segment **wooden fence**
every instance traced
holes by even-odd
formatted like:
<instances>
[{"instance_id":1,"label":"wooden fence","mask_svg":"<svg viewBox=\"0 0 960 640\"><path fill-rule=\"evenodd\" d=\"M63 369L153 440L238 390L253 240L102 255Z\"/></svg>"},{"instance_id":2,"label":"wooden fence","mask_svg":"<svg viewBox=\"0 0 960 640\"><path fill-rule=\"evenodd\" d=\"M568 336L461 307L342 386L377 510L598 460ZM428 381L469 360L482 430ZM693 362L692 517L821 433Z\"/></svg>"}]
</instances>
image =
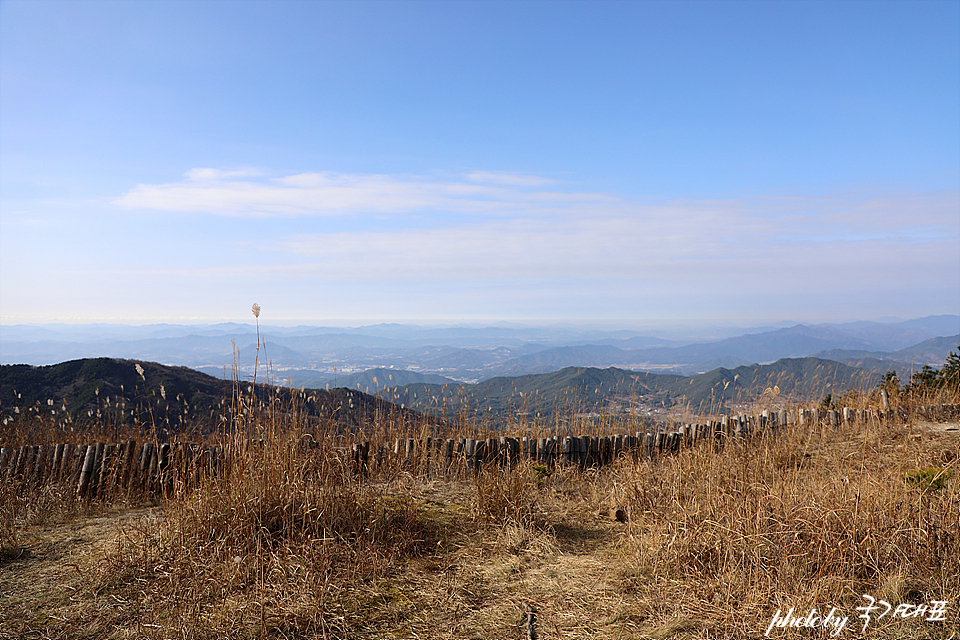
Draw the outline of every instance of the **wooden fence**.
<instances>
[{"instance_id":1,"label":"wooden fence","mask_svg":"<svg viewBox=\"0 0 960 640\"><path fill-rule=\"evenodd\" d=\"M660 425L649 431L608 436L572 435L555 437L423 438L401 438L385 443L360 442L332 452L363 476L392 465L434 475L447 476L478 472L485 464L510 464L526 459L548 467L575 465L584 468L604 466L625 455L654 459L706 441L721 446L763 434L775 435L786 426L839 428L843 424L913 419L942 420L956 419L960 413L960 404L922 406L909 415L906 411L848 409L827 411L809 409L765 411L758 414L730 416L695 423ZM0 478L38 485L56 483L73 489L83 499L150 494L170 495L195 485L202 476L219 473L237 452L234 448L178 442L160 444L131 440L125 443L80 445L64 444L0 448ZM315 451L321 446L314 441L303 442L304 451ZM262 441L246 441L242 447L263 446Z\"/></svg>"}]
</instances>

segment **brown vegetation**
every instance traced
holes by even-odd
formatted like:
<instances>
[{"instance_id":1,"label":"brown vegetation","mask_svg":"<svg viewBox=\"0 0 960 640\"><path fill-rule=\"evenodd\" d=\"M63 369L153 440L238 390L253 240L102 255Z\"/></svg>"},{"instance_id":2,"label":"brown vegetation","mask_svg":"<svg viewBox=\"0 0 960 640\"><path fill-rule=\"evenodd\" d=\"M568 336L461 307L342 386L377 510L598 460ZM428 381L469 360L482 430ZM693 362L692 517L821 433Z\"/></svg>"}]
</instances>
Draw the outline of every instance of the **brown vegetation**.
<instances>
[{"instance_id":1,"label":"brown vegetation","mask_svg":"<svg viewBox=\"0 0 960 640\"><path fill-rule=\"evenodd\" d=\"M945 622L887 618L872 623L868 633L883 638L943 638L960 636L960 491L957 432L918 429L912 421L893 420L785 429L721 447L708 442L656 460L628 456L603 469L543 468L524 462L445 477L428 468L382 465L373 476L360 477L348 458L317 433L318 449L302 447L303 424L294 405L276 412L238 397L232 444L238 452L220 474L207 477L195 488L164 499L91 503L54 484L40 488L3 479L0 488L0 637L106 638L291 637L342 638L526 638L527 611L533 611L539 638L667 638L761 637L777 610L834 607L851 617L842 637L856 637L864 621L856 618L865 593L895 604L949 601ZM364 428L370 438L397 436L374 423ZM779 629L771 637L810 637L804 631ZM896 399L910 413L907 396ZM861 397L862 407L879 400ZM246 445L251 436L264 444Z\"/></svg>"}]
</instances>

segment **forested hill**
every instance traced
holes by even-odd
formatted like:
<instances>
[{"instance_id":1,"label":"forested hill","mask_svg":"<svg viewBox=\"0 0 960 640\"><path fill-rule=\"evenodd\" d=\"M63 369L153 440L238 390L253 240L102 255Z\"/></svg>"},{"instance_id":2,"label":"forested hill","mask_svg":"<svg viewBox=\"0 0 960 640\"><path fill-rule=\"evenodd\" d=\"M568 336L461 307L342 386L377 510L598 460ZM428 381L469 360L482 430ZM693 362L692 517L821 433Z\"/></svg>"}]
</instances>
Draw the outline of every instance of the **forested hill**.
<instances>
[{"instance_id":1,"label":"forested hill","mask_svg":"<svg viewBox=\"0 0 960 640\"><path fill-rule=\"evenodd\" d=\"M103 423L168 425L171 431L186 427L210 431L225 423L238 391L248 395L255 392L258 402L273 402L282 411L291 411L295 406L309 425L341 431L352 431L384 418L412 425L437 422L435 418L393 405L385 400L352 389L314 390L298 390L257 383L224 381L185 367L174 367L148 362L108 358L75 360L48 366L0 365L0 412L5 417L38 413L46 419L59 420L68 417L79 427L95 421Z\"/></svg>"},{"instance_id":2,"label":"forested hill","mask_svg":"<svg viewBox=\"0 0 960 640\"><path fill-rule=\"evenodd\" d=\"M720 368L693 377L637 372L614 368L569 367L553 373L494 378L475 384L413 384L390 390L383 396L394 402L423 411L450 416L465 412L483 418L521 414L549 419L558 415L589 412L617 412L627 407L642 408L667 407L682 405L703 413L727 411L733 403L756 400L766 396L808 401L818 400L829 393L836 395L850 389L867 390L875 386L880 378L877 374L833 361L809 357L779 360L771 364L743 366L732 369Z\"/></svg>"},{"instance_id":3,"label":"forested hill","mask_svg":"<svg viewBox=\"0 0 960 640\"><path fill-rule=\"evenodd\" d=\"M879 375L833 361L810 357L780 360L771 364L721 368L692 377L636 372L614 368L567 368L553 373L493 378L477 384L413 384L383 391L378 398L355 389L301 390L258 384L255 391L259 402L275 401L284 412L296 407L315 425L339 431L368 427L384 417L416 426L436 419L462 417L496 427L517 416L536 417L549 421L584 413L614 413L684 406L701 413L728 412L735 403L767 398L817 401L828 393L838 395L849 389L866 390L876 386ZM211 430L226 422L238 391L250 395L253 383L220 380L188 368L109 358L74 360L51 366L0 365L0 411L5 416L38 412L49 420L69 417L79 426L92 421L168 425L171 430L187 427Z\"/></svg>"}]
</instances>

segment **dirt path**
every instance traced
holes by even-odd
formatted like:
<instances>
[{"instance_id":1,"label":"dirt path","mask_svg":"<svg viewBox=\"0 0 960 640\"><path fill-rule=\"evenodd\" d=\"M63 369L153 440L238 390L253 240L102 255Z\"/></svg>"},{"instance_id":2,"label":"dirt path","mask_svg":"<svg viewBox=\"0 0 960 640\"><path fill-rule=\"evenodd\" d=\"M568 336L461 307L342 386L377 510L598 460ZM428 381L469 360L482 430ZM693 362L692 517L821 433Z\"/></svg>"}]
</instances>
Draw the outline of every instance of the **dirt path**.
<instances>
[{"instance_id":1,"label":"dirt path","mask_svg":"<svg viewBox=\"0 0 960 640\"><path fill-rule=\"evenodd\" d=\"M542 529L511 526L464 531L465 537L431 555L412 559L400 573L385 577L380 584L370 585L379 595L368 604L365 629L357 632L356 638L407 637L510 639L521 637L527 603L537 609L537 628L569 639L632 637L645 618L634 606L627 606L618 594L624 581L630 580L617 563L624 526L599 513L579 513ZM8 556L0 562L0 639L99 637L134 637L135 629L118 629L116 608L125 606L96 591L98 567L110 554L121 527L129 527L141 519L155 517L155 509L135 509L110 512L30 528L21 535L19 556ZM448 494L433 504L454 498L443 506L461 514L467 506Z\"/></svg>"},{"instance_id":2,"label":"dirt path","mask_svg":"<svg viewBox=\"0 0 960 640\"><path fill-rule=\"evenodd\" d=\"M20 532L19 547L0 559L0 638L45 637L36 635L37 631L48 627L69 628L71 620L85 618L92 603L88 597L81 595L89 589L89 575L117 538L119 527L145 517L152 517L151 509L113 510L93 516L81 516L72 521L31 527Z\"/></svg>"}]
</instances>

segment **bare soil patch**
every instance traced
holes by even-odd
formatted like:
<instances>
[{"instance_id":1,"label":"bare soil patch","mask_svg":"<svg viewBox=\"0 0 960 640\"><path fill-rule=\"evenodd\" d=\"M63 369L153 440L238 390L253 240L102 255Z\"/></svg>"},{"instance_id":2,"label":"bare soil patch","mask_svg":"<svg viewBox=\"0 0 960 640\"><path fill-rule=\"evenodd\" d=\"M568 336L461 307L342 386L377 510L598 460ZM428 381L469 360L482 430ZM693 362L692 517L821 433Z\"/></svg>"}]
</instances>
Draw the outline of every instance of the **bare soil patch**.
<instances>
[{"instance_id":1,"label":"bare soil patch","mask_svg":"<svg viewBox=\"0 0 960 640\"><path fill-rule=\"evenodd\" d=\"M110 507L98 514L80 517L74 520L34 526L20 531L18 547L8 550L0 563L0 638L45 637L67 637L56 631L80 630L71 622L88 618L92 607L97 606L96 598L90 595L90 579L116 542L120 528L146 518L154 517L154 509Z\"/></svg>"}]
</instances>

